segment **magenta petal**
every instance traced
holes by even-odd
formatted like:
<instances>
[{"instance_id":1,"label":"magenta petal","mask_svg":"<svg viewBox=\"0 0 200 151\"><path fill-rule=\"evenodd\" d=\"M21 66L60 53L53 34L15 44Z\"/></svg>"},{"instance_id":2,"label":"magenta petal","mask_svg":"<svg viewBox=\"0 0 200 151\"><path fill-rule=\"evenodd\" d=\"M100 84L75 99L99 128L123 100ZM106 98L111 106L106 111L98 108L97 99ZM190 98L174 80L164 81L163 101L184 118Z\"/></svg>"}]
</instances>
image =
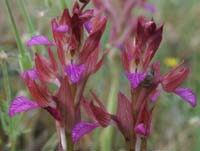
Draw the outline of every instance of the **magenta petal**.
<instances>
[{"instance_id":1,"label":"magenta petal","mask_svg":"<svg viewBox=\"0 0 200 151\"><path fill-rule=\"evenodd\" d=\"M23 96L19 96L21 97L18 97L13 100L12 100L9 110L9 116L11 116L11 117L18 113L33 109L34 108L38 107L38 104L37 103L30 100Z\"/></svg>"},{"instance_id":2,"label":"magenta petal","mask_svg":"<svg viewBox=\"0 0 200 151\"><path fill-rule=\"evenodd\" d=\"M72 132L72 137L73 143L76 143L80 138L94 129L100 126L98 123L93 123L81 122L77 124L73 127Z\"/></svg>"},{"instance_id":3,"label":"magenta petal","mask_svg":"<svg viewBox=\"0 0 200 151\"><path fill-rule=\"evenodd\" d=\"M156 11L156 9L152 4L146 3L143 4L144 9L145 9L150 12L153 13L157 12Z\"/></svg>"},{"instance_id":4,"label":"magenta petal","mask_svg":"<svg viewBox=\"0 0 200 151\"><path fill-rule=\"evenodd\" d=\"M37 79L38 79L37 69L36 68L32 68L34 69L26 70L24 71L21 76L22 76L22 77L24 81L27 75L28 75L30 79L34 80Z\"/></svg>"},{"instance_id":5,"label":"magenta petal","mask_svg":"<svg viewBox=\"0 0 200 151\"><path fill-rule=\"evenodd\" d=\"M137 87L140 83L140 82L144 80L146 76L146 73L130 73L126 72L126 76L130 82L131 83L131 87L135 89L136 87L137 89Z\"/></svg>"},{"instance_id":6,"label":"magenta petal","mask_svg":"<svg viewBox=\"0 0 200 151\"><path fill-rule=\"evenodd\" d=\"M145 125L142 123L138 124L137 124L134 130L135 130L135 133L139 135L148 137L150 134L150 128L149 127L145 128Z\"/></svg>"},{"instance_id":7,"label":"magenta petal","mask_svg":"<svg viewBox=\"0 0 200 151\"><path fill-rule=\"evenodd\" d=\"M195 95L190 89L186 88L179 88L175 90L174 93L178 95L191 105L194 107L197 105L196 96Z\"/></svg>"},{"instance_id":8,"label":"magenta petal","mask_svg":"<svg viewBox=\"0 0 200 151\"><path fill-rule=\"evenodd\" d=\"M49 40L46 36L40 35L36 35L38 36L33 36L27 43L27 47L29 47L35 45L48 45L46 46L54 45L54 43L50 41Z\"/></svg>"},{"instance_id":9,"label":"magenta petal","mask_svg":"<svg viewBox=\"0 0 200 151\"><path fill-rule=\"evenodd\" d=\"M64 67L64 69L67 74L73 83L75 83L79 82L80 78L82 74L85 70L85 65L83 64L79 66L78 66L74 64L69 65L71 66Z\"/></svg>"},{"instance_id":10,"label":"magenta petal","mask_svg":"<svg viewBox=\"0 0 200 151\"><path fill-rule=\"evenodd\" d=\"M85 29L86 29L88 33L90 33L92 29L92 25L91 21L87 21L84 23Z\"/></svg>"},{"instance_id":11,"label":"magenta petal","mask_svg":"<svg viewBox=\"0 0 200 151\"><path fill-rule=\"evenodd\" d=\"M146 133L145 127L143 123L139 123L141 124L136 125L135 130L136 133L140 135L145 135L145 131Z\"/></svg>"},{"instance_id":12,"label":"magenta petal","mask_svg":"<svg viewBox=\"0 0 200 151\"><path fill-rule=\"evenodd\" d=\"M54 26L53 30L57 32L67 32L68 30L68 26L66 25L56 25L58 26Z\"/></svg>"}]
</instances>

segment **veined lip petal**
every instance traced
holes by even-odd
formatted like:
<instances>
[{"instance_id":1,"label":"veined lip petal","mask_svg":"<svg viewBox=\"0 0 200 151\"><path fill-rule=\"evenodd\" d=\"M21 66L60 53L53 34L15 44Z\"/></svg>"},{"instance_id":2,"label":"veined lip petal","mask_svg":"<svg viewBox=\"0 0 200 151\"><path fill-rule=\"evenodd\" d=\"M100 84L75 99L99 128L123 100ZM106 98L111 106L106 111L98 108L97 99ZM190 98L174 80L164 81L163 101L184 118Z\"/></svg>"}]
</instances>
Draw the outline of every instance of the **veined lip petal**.
<instances>
[{"instance_id":1,"label":"veined lip petal","mask_svg":"<svg viewBox=\"0 0 200 151\"><path fill-rule=\"evenodd\" d=\"M47 45L48 46L55 45L55 43L50 41L46 36L40 35L35 35L37 36L33 36L27 43L27 47L30 47L34 45Z\"/></svg>"},{"instance_id":2,"label":"veined lip petal","mask_svg":"<svg viewBox=\"0 0 200 151\"><path fill-rule=\"evenodd\" d=\"M132 88L135 88L133 89L137 88L137 87L140 83L140 82L144 80L146 76L146 73L130 73L126 72L126 76L130 82Z\"/></svg>"},{"instance_id":3,"label":"veined lip petal","mask_svg":"<svg viewBox=\"0 0 200 151\"><path fill-rule=\"evenodd\" d=\"M190 89L186 88L179 88L175 90L174 93L181 97L183 99L188 103L194 107L197 105L196 96L195 95Z\"/></svg>"},{"instance_id":4,"label":"veined lip petal","mask_svg":"<svg viewBox=\"0 0 200 151\"><path fill-rule=\"evenodd\" d=\"M21 97L18 97L13 100L12 100L9 110L9 116L11 116L11 117L17 114L18 113L19 113L29 110L33 109L38 107L38 104L35 102L34 102L23 96L19 96Z\"/></svg>"},{"instance_id":5,"label":"veined lip petal","mask_svg":"<svg viewBox=\"0 0 200 151\"><path fill-rule=\"evenodd\" d=\"M28 75L31 80L39 79L38 78L37 69L35 68L33 68L29 70L25 70L22 74L21 76L24 81L27 75Z\"/></svg>"},{"instance_id":6,"label":"veined lip petal","mask_svg":"<svg viewBox=\"0 0 200 151\"><path fill-rule=\"evenodd\" d=\"M67 74L70 79L73 83L78 83L82 74L85 70L85 64L83 64L79 66L75 65L76 64L71 64L71 65L64 67L64 70Z\"/></svg>"},{"instance_id":7,"label":"veined lip petal","mask_svg":"<svg viewBox=\"0 0 200 151\"><path fill-rule=\"evenodd\" d=\"M90 33L92 29L92 25L91 21L87 21L84 23L85 29L86 29L88 33Z\"/></svg>"},{"instance_id":8,"label":"veined lip petal","mask_svg":"<svg viewBox=\"0 0 200 151\"><path fill-rule=\"evenodd\" d=\"M93 123L81 122L77 124L73 127L72 132L72 137L73 143L77 142L80 138L94 129L100 126L98 123Z\"/></svg>"},{"instance_id":9,"label":"veined lip petal","mask_svg":"<svg viewBox=\"0 0 200 151\"><path fill-rule=\"evenodd\" d=\"M67 32L68 30L68 26L66 25L55 25L53 28L54 31L59 32Z\"/></svg>"}]
</instances>

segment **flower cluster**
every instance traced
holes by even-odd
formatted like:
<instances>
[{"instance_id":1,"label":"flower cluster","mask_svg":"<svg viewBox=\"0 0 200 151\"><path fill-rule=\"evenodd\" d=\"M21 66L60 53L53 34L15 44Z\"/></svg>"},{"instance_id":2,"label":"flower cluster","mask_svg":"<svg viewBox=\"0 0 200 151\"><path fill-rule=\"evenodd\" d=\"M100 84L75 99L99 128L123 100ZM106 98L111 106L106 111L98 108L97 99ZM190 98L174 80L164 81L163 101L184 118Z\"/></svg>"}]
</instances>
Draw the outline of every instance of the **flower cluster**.
<instances>
[{"instance_id":1,"label":"flower cluster","mask_svg":"<svg viewBox=\"0 0 200 151\"><path fill-rule=\"evenodd\" d=\"M10 106L9 115L13 116L18 113L39 107L44 109L50 113L56 122L57 129L58 129L61 142L61 146L65 151L66 145L63 135L67 134L71 136L73 126L80 121L81 116L80 113L80 102L88 77L99 70L102 66L104 57L106 54L106 51L98 62L98 58L100 51L100 40L106 26L107 18L99 16L94 16L93 10L89 10L83 11L87 3L88 2L83 2L82 6L77 2L75 2L71 16L68 9L64 9L62 16L59 18L54 18L51 22L53 37L54 41L51 41L46 37L42 35L33 36L27 43L28 47L35 45L43 45L47 47L48 57L46 57L39 53L35 53L35 66L33 69L27 70L22 73L22 77L26 84L35 102L34 102L23 96L19 96L12 101ZM84 38L84 34L88 34L85 40ZM54 89L52 89L52 85L54 85Z\"/></svg>"},{"instance_id":2,"label":"flower cluster","mask_svg":"<svg viewBox=\"0 0 200 151\"><path fill-rule=\"evenodd\" d=\"M98 0L93 0L94 4L101 12L106 10L111 21L113 21L111 35L118 39L113 39L113 46L123 44L121 58L125 74L130 83L131 97L127 97L121 92L118 93L118 101L117 110L115 115L108 113L102 102L91 89L91 94L95 101L89 100L83 96L85 86L90 75L98 71L103 64L103 61L108 51L106 50L98 62L101 44L100 46L100 41L106 25L107 18L100 15L100 13L95 14L93 10L84 10L85 6L88 4L89 0L80 0L82 5L75 1L71 15L68 9L64 10L61 18L54 18L51 22L53 41L42 35L33 36L27 43L28 48L34 45L43 45L47 47L48 57L36 52L34 57L35 67L22 73L22 77L35 101L30 100L24 96L19 96L12 101L10 106L9 115L13 116L18 113L33 109L39 107L48 111L55 121L60 143L60 150L66 150L66 143L75 143L84 135L96 128L112 125L117 127L124 137L127 143L129 150L134 150L139 138L144 146L151 131L151 126L152 114L155 107L155 102L160 95L160 91L164 91L168 93L173 93L179 96L193 107L196 107L196 98L193 92L187 88L179 88L189 74L189 69L183 65L183 62L175 66L168 72L162 75L160 73L160 63L157 61L151 62L159 47L162 40L163 25L157 26L153 19L149 21L144 17L131 20L128 26L128 30L120 31L122 26L126 23L127 18L131 17L131 10L136 4L154 11L154 9L143 0L121 0L120 3L123 8L122 15L118 21L118 14L109 0L104 3ZM93 123L81 121L81 114L80 109L81 105L85 109L90 118L92 119ZM127 35L135 26L134 40L130 35L127 39ZM122 37L117 36L122 33Z\"/></svg>"},{"instance_id":3,"label":"flower cluster","mask_svg":"<svg viewBox=\"0 0 200 151\"><path fill-rule=\"evenodd\" d=\"M109 125L113 125L117 126L119 130L123 135L131 151L135 148L137 138L142 139L142 144L146 143L146 140L150 134L151 121L152 117L152 113L155 107L155 102L159 95L161 90L170 93L174 93L179 96L183 99L193 107L197 106L196 105L196 97L190 89L186 88L178 88L183 82L186 78L189 72L188 68L183 66L183 62L173 68L168 72L163 75L160 75L160 65L158 61L151 62L151 61L157 50L160 44L162 37L163 25L157 27L153 20L148 21L144 18L139 18L138 20L136 34L135 38L132 42L130 38L126 40L126 48L122 52L122 60L125 71L125 74L130 83L131 89L131 99L129 99L121 92L118 93L118 104L117 111L116 115L112 115L107 112L98 97L92 92L92 95L97 103L97 106L91 101L87 101L84 99L82 103L88 114L93 120L95 124L81 122L76 125L73 130L74 134L78 134L74 137L77 139L85 134L76 132L81 131L87 133L95 128L100 126L104 127Z\"/></svg>"}]
</instances>

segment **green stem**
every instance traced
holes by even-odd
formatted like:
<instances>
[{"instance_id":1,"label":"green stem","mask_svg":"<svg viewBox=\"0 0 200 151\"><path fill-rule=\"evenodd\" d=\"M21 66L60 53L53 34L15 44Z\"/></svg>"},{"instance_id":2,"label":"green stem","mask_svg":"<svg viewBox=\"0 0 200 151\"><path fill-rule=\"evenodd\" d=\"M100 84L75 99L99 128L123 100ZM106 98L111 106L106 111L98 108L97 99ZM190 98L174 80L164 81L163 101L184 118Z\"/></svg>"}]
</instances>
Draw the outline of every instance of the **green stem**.
<instances>
[{"instance_id":1,"label":"green stem","mask_svg":"<svg viewBox=\"0 0 200 151\"><path fill-rule=\"evenodd\" d=\"M17 44L18 48L20 52L20 54L23 58L25 55L25 50L23 46L20 38L19 31L18 30L15 22L14 19L10 6L8 0L4 0L5 2L5 3L9 16L12 26L13 31L14 31Z\"/></svg>"},{"instance_id":2,"label":"green stem","mask_svg":"<svg viewBox=\"0 0 200 151\"><path fill-rule=\"evenodd\" d=\"M30 18L24 3L24 0L18 0L18 4L22 14L24 16L25 20L26 23L30 33L31 33L31 36L33 36L35 31L34 28L33 24Z\"/></svg>"},{"instance_id":3,"label":"green stem","mask_svg":"<svg viewBox=\"0 0 200 151\"><path fill-rule=\"evenodd\" d=\"M15 151L16 149L16 140L15 139L11 139L11 151Z\"/></svg>"},{"instance_id":4,"label":"green stem","mask_svg":"<svg viewBox=\"0 0 200 151\"><path fill-rule=\"evenodd\" d=\"M70 133L66 133L67 149L67 151L74 151L73 148L73 146L72 137Z\"/></svg>"},{"instance_id":5,"label":"green stem","mask_svg":"<svg viewBox=\"0 0 200 151\"><path fill-rule=\"evenodd\" d=\"M9 79L8 71L7 64L8 63L4 62L2 64L2 68L4 83L4 87L6 96L6 100L8 100L8 102L11 98L11 93Z\"/></svg>"},{"instance_id":6,"label":"green stem","mask_svg":"<svg viewBox=\"0 0 200 151\"><path fill-rule=\"evenodd\" d=\"M109 93L108 99L107 110L109 113L113 113L115 112L117 103L116 102L117 98L117 94L119 86L119 78L118 67L119 69L118 62L114 59L116 56L116 50L113 48L114 49L110 50L109 55L108 57L109 61L110 77L111 81ZM102 134L101 150L104 151L111 151L112 149L112 141L114 129L114 127L109 127L105 129L104 130Z\"/></svg>"},{"instance_id":7,"label":"green stem","mask_svg":"<svg viewBox=\"0 0 200 151\"><path fill-rule=\"evenodd\" d=\"M11 9L9 4L8 0L4 0L8 13L14 33L17 45L20 53L19 56L21 68L23 70L32 68L32 65L30 60L30 56L26 53L20 37L19 32L16 25Z\"/></svg>"},{"instance_id":8,"label":"green stem","mask_svg":"<svg viewBox=\"0 0 200 151\"><path fill-rule=\"evenodd\" d=\"M8 71L8 67L6 62L5 60L2 64L2 68L3 78L4 86L6 97L6 101L10 101L11 99L11 92L9 78ZM10 134L8 134L9 138L9 140L11 143L11 151L15 151L16 145L16 137L15 139L14 135ZM8 123L10 124L9 127L13 126L12 123ZM15 119L11 119L9 120L13 120Z\"/></svg>"},{"instance_id":9,"label":"green stem","mask_svg":"<svg viewBox=\"0 0 200 151\"><path fill-rule=\"evenodd\" d=\"M31 36L34 36L36 33L34 26L29 15L25 6L26 6L24 2L24 0L18 0L18 5L24 18L28 29ZM37 46L39 47L34 46L32 47L31 48L33 52L36 51L41 52L45 49L44 48L43 46Z\"/></svg>"}]
</instances>

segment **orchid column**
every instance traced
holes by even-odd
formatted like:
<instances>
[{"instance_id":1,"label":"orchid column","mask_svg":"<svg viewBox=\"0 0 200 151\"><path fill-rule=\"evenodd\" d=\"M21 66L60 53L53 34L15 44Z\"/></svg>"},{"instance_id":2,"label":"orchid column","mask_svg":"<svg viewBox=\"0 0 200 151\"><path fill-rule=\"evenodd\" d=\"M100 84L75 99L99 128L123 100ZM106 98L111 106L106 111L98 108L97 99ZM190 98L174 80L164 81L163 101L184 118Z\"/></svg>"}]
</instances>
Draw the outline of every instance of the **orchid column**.
<instances>
[{"instance_id":1,"label":"orchid column","mask_svg":"<svg viewBox=\"0 0 200 151\"><path fill-rule=\"evenodd\" d=\"M98 62L98 58L100 50L100 39L104 31L107 20L105 17L95 16L93 14L93 10L87 10L83 11L88 2L83 1L81 5L77 2L75 2L71 16L68 9L64 9L62 16L58 18L54 18L51 22L54 41L52 43L47 37L40 35L34 36L27 44L28 47L35 45L43 45L47 46L48 58L38 53L35 53L35 68L25 71L22 76L35 102L34 102L23 96L18 97L13 100L10 106L9 116L12 116L18 113L39 107L43 108L50 113L55 121L60 142L59 149L61 151L65 150L69 151L73 150L72 133L72 129L75 124L80 121L81 117L80 112L80 102L88 77L99 70L103 63L103 59L106 53L103 56ZM49 85L54 85L55 89L54 90L50 89ZM84 30L87 35L86 41L84 38ZM56 53L52 48L53 46L56 50Z\"/></svg>"}]
</instances>

